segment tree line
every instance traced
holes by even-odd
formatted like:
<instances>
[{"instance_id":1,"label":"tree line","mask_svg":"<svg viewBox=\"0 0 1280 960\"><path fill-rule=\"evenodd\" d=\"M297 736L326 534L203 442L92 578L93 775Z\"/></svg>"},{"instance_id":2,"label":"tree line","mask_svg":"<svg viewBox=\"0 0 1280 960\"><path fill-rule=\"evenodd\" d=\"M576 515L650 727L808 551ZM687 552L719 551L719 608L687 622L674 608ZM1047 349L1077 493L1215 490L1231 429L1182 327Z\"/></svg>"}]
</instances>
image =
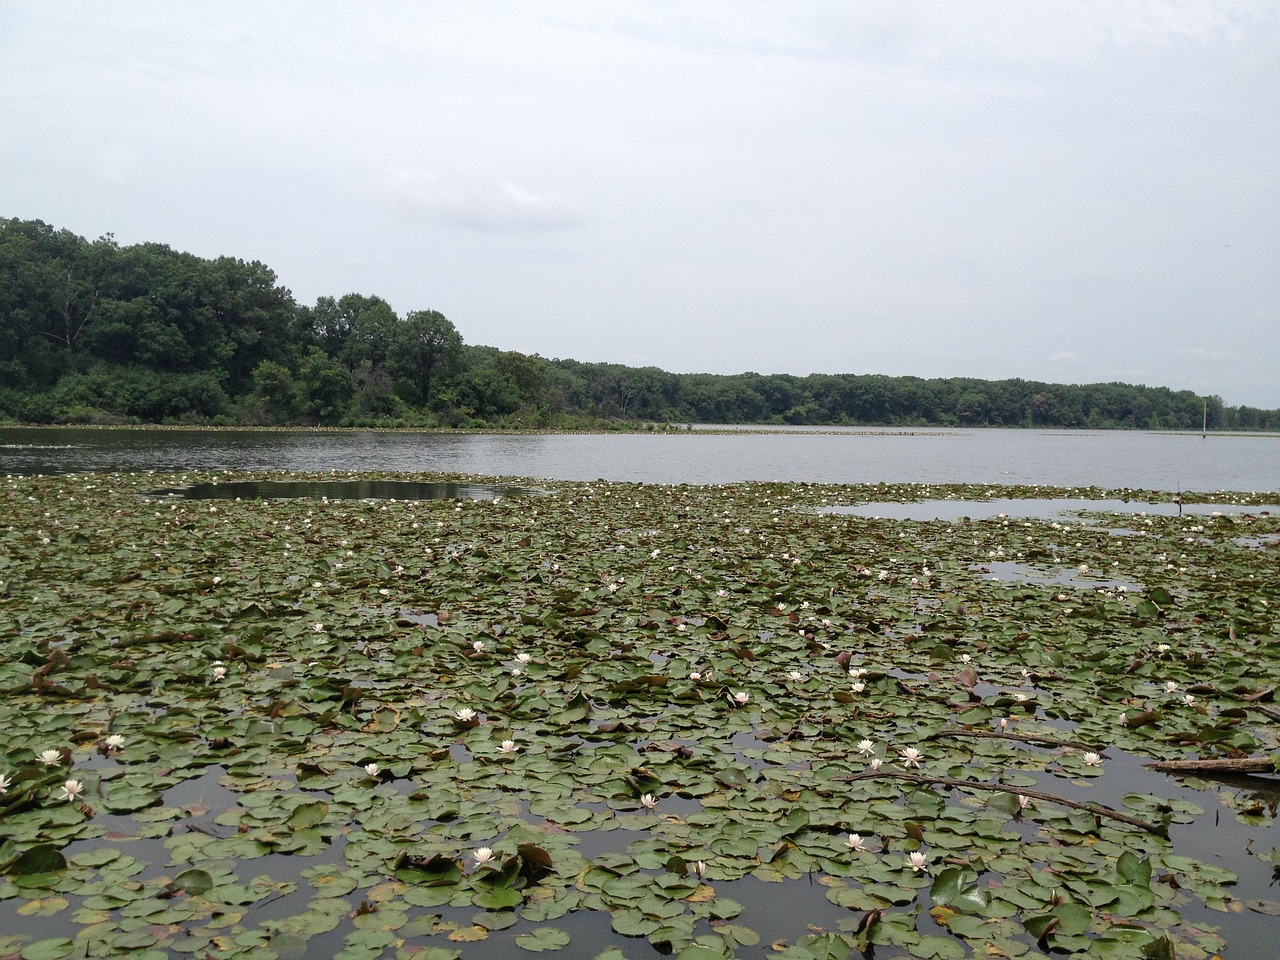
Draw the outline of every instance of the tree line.
<instances>
[{"instance_id":1,"label":"tree line","mask_svg":"<svg viewBox=\"0 0 1280 960\"><path fill-rule=\"evenodd\" d=\"M1199 429L1206 409L1210 430L1280 430L1280 410L1225 406L1219 397L1122 383L1067 385L1020 380L930 379L873 375L675 374L654 368L549 358L465 343L454 324L437 310L415 310L401 316L381 297L351 293L300 305L265 264L226 257L206 259L153 242L121 247L110 235L91 241L41 222L0 218L0 418L25 423L151 423L540 428L570 428L695 422L700 423Z\"/></svg>"}]
</instances>

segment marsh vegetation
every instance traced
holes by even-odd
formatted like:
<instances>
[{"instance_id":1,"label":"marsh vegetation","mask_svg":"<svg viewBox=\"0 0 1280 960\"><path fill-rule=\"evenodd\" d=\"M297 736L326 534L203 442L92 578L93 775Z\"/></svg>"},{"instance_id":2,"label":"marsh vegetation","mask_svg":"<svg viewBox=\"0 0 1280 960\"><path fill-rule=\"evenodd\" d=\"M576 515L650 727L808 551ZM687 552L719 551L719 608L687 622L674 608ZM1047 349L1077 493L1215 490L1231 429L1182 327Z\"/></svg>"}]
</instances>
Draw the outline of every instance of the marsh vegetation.
<instances>
[{"instance_id":1,"label":"marsh vegetation","mask_svg":"<svg viewBox=\"0 0 1280 960\"><path fill-rule=\"evenodd\" d=\"M1198 781L1146 770L1145 761L1277 755L1277 507L1254 495L1213 495L1237 509L1217 515L1006 517L913 521L828 512L865 501L1044 496L1101 499L1101 489L754 483L704 486L537 481L548 496L450 500L154 499L154 474L7 477L0 481L0 720L6 732L0 767L0 956L453 958L511 956L516 949L578 957L788 958L1021 956L1039 951L1118 957L1255 955L1280 907L1269 899L1277 796L1270 776ZM491 483L481 475L201 474L162 478L164 485L290 480ZM1045 580L992 580L988 565L1014 562Z\"/></svg>"}]
</instances>

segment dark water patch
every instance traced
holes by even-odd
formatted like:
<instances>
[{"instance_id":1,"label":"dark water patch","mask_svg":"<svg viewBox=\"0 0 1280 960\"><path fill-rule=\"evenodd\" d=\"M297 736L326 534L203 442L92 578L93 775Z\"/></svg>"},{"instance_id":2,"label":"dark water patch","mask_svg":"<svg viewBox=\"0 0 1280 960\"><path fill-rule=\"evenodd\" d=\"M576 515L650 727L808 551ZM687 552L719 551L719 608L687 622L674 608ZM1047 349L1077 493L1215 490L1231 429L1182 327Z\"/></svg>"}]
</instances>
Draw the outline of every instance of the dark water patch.
<instances>
[{"instance_id":1,"label":"dark water patch","mask_svg":"<svg viewBox=\"0 0 1280 960\"><path fill-rule=\"evenodd\" d=\"M466 499L488 500L511 496L538 496L539 491L515 485L377 480L350 480L346 481L234 481L223 483L206 483L158 489L150 492L152 496L196 500L217 499L240 500L276 499L367 500L373 499L413 501Z\"/></svg>"}]
</instances>

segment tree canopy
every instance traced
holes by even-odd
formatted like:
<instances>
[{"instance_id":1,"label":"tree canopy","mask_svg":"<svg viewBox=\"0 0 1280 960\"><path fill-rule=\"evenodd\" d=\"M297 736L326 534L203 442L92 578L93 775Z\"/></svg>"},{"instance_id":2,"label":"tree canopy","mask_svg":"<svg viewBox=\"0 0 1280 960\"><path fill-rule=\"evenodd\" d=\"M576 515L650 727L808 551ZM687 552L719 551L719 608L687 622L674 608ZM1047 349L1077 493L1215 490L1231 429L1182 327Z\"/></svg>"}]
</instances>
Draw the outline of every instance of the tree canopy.
<instances>
[{"instance_id":1,"label":"tree canopy","mask_svg":"<svg viewBox=\"0 0 1280 960\"><path fill-rule=\"evenodd\" d=\"M1199 429L1206 411L1210 429L1280 430L1280 411L1226 406L1219 397L1123 383L1064 385L1021 380L937 379L851 374L673 374L657 368L551 359L465 343L454 323L436 309L417 309L400 316L384 298L354 292L300 305L265 264L228 257L206 259L152 242L122 247L110 235L91 241L39 221L0 218L0 418L21 422L405 425L463 427L578 427L617 424L690 422L707 423Z\"/></svg>"}]
</instances>

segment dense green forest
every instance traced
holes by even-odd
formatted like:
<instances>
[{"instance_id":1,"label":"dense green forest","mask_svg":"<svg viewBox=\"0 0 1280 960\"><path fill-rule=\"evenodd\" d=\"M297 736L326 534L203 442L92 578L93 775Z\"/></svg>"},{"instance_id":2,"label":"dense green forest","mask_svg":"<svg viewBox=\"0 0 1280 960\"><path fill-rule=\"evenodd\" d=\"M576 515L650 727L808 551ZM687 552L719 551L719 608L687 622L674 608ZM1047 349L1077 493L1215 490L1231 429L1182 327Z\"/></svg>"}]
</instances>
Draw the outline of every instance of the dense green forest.
<instances>
[{"instance_id":1,"label":"dense green forest","mask_svg":"<svg viewBox=\"0 0 1280 960\"><path fill-rule=\"evenodd\" d=\"M1062 385L1019 380L931 379L869 375L672 374L658 369L552 359L466 343L451 320L429 308L400 315L378 296L351 293L300 305L265 264L224 257L205 259L154 242L122 247L109 236L91 241L39 221L0 219L0 419L33 423L307 424L443 427L561 428L679 422L1199 429L1206 403L1210 429L1280 431L1280 411L1227 406L1217 397L1121 383Z\"/></svg>"}]
</instances>

